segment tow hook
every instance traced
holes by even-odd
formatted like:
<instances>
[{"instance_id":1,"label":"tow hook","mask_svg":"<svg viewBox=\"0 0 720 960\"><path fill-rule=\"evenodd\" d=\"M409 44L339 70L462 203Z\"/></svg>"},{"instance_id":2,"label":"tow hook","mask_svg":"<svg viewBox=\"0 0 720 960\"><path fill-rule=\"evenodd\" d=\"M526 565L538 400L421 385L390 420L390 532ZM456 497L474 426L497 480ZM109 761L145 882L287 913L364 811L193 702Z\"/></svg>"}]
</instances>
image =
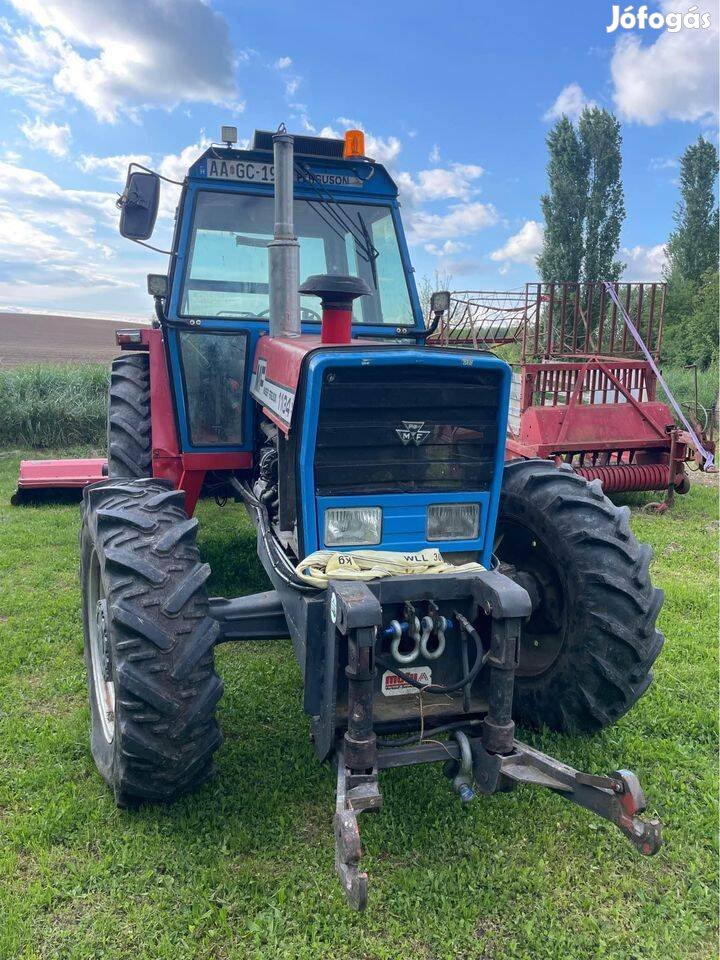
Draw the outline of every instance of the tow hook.
<instances>
[{"instance_id":1,"label":"tow hook","mask_svg":"<svg viewBox=\"0 0 720 960\"><path fill-rule=\"evenodd\" d=\"M456 731L453 736L458 744L460 752L459 760L448 761L444 768L445 775L452 779L452 790L458 794L463 806L467 806L475 797L472 750L468 737L461 731Z\"/></svg>"}]
</instances>

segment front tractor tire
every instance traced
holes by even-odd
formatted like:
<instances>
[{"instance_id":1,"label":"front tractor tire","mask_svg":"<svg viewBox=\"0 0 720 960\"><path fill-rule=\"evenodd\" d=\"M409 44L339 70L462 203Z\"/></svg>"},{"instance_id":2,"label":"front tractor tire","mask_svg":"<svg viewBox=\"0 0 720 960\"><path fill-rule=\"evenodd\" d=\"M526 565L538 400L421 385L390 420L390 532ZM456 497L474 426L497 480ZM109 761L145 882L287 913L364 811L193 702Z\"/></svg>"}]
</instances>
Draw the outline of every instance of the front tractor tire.
<instances>
[{"instance_id":1,"label":"front tractor tire","mask_svg":"<svg viewBox=\"0 0 720 960\"><path fill-rule=\"evenodd\" d=\"M528 589L535 608L523 630L514 697L515 719L522 725L572 733L597 731L614 723L636 703L652 682L652 666L665 640L655 625L664 594L652 586L649 573L651 547L639 544L628 526L629 508L616 506L603 494L599 479L589 482L574 473L569 464L560 467L543 460L515 461L505 466L494 551L512 575Z\"/></svg>"},{"instance_id":2,"label":"front tractor tire","mask_svg":"<svg viewBox=\"0 0 720 960\"><path fill-rule=\"evenodd\" d=\"M224 686L215 671L213 649L220 629L209 615L205 583L210 571L208 565L201 563L195 542L197 520L187 518L183 505L185 495L158 479L110 480L93 485L84 491L80 544L85 652L91 715L91 749L96 765L122 807L146 801L169 801L203 783L212 769L213 754L222 742L215 711Z\"/></svg>"},{"instance_id":3,"label":"front tractor tire","mask_svg":"<svg viewBox=\"0 0 720 960\"><path fill-rule=\"evenodd\" d=\"M149 353L137 352L115 358L112 363L108 407L107 436L108 476L112 478L139 478L152 476Z\"/></svg>"}]
</instances>

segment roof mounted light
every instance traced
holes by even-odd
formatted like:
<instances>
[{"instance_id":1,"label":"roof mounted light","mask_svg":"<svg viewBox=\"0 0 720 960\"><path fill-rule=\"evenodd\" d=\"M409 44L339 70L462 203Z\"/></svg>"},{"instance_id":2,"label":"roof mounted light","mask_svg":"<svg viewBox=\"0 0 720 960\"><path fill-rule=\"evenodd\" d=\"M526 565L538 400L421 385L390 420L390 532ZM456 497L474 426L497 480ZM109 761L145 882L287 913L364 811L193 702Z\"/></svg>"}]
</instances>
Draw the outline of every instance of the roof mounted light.
<instances>
[{"instance_id":1,"label":"roof mounted light","mask_svg":"<svg viewBox=\"0 0 720 960\"><path fill-rule=\"evenodd\" d=\"M364 158L365 154L365 139L363 130L347 130L344 139L344 146L343 155L345 159L354 158Z\"/></svg>"},{"instance_id":2,"label":"roof mounted light","mask_svg":"<svg viewBox=\"0 0 720 960\"><path fill-rule=\"evenodd\" d=\"M223 125L221 128L221 141L225 143L228 148L229 148L238 141L237 127Z\"/></svg>"}]
</instances>

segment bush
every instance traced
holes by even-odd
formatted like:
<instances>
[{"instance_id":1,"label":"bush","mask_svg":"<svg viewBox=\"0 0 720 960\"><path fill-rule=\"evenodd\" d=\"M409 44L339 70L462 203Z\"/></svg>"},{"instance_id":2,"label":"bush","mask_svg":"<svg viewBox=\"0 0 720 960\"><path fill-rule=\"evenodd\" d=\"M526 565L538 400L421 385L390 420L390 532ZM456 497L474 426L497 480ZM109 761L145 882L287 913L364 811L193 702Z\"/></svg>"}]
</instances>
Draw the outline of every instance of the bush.
<instances>
[{"instance_id":1,"label":"bush","mask_svg":"<svg viewBox=\"0 0 720 960\"><path fill-rule=\"evenodd\" d=\"M45 365L33 364L0 370L0 446L17 446L37 448L89 444L104 448L105 442L109 369L101 364L67 365Z\"/></svg>"},{"instance_id":2,"label":"bush","mask_svg":"<svg viewBox=\"0 0 720 960\"><path fill-rule=\"evenodd\" d=\"M694 370L681 366L662 366L662 372L669 388L687 416L689 412L694 414ZM699 417L701 425L704 421L703 408L709 415L718 395L718 366L712 366L704 370L698 370L698 389ZM658 385L657 399L666 403L664 391Z\"/></svg>"},{"instance_id":3,"label":"bush","mask_svg":"<svg viewBox=\"0 0 720 960\"><path fill-rule=\"evenodd\" d=\"M717 271L709 271L697 282L674 275L669 278L668 285L662 352L663 360L674 366L695 362L702 370L718 362L718 298L720 294Z\"/></svg>"}]
</instances>

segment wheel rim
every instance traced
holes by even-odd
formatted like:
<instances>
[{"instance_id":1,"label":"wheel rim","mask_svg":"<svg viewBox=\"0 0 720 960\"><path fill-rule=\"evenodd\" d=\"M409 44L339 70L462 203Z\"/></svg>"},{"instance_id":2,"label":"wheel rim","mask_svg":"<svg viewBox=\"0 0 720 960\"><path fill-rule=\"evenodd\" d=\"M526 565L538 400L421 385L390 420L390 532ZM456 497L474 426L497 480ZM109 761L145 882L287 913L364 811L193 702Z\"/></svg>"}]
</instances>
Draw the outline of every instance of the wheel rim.
<instances>
[{"instance_id":1,"label":"wheel rim","mask_svg":"<svg viewBox=\"0 0 720 960\"><path fill-rule=\"evenodd\" d=\"M92 689L102 732L106 742L110 743L114 740L115 717L115 691L112 673L111 652L108 633L107 605L97 553L93 552L91 560L87 586L87 622L92 668Z\"/></svg>"},{"instance_id":2,"label":"wheel rim","mask_svg":"<svg viewBox=\"0 0 720 960\"><path fill-rule=\"evenodd\" d=\"M521 633L520 664L515 674L519 677L536 677L548 671L559 657L566 639L568 610L565 587L560 573L561 567L556 558L535 530L516 519L503 518L498 524L495 545L495 552L501 561L512 565L516 570L532 577L539 600Z\"/></svg>"}]
</instances>

